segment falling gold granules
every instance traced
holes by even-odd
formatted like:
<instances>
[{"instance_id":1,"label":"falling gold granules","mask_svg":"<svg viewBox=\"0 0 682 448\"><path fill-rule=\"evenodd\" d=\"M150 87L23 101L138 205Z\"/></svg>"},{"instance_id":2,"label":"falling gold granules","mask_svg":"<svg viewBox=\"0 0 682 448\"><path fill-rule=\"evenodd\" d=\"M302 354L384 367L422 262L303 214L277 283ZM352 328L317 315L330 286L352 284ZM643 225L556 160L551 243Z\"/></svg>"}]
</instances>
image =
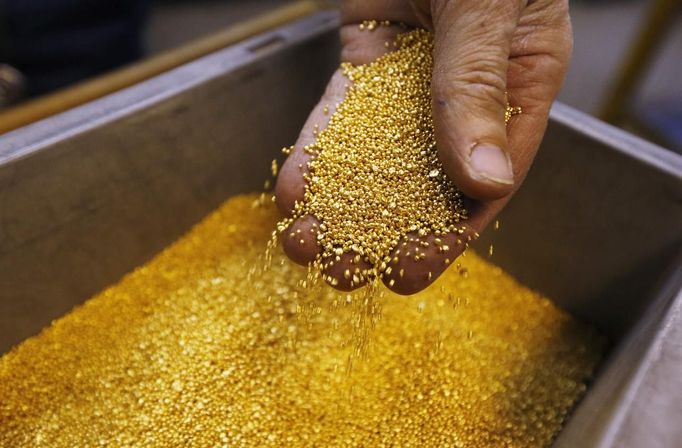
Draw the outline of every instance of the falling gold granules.
<instances>
[{"instance_id":1,"label":"falling gold granules","mask_svg":"<svg viewBox=\"0 0 682 448\"><path fill-rule=\"evenodd\" d=\"M253 209L254 195L233 198L177 242L143 266L0 358L0 447L314 447L547 447L581 393L599 358L602 342L593 330L577 322L536 293L525 288L497 268L469 252L461 268L448 270L439 285L409 298L386 293L378 303L384 310L372 333L366 355L348 373L347 362L351 349L346 337L362 315L355 305L365 294L340 294L325 285L304 289L298 286L307 271L286 262L284 256L274 252L271 268L263 273L255 269L277 217L271 202Z\"/></svg>"},{"instance_id":2,"label":"falling gold granules","mask_svg":"<svg viewBox=\"0 0 682 448\"><path fill-rule=\"evenodd\" d=\"M382 274L391 260L391 252L410 231L422 235L432 232L436 234L463 230L463 222L467 216L461 194L447 176L437 154L431 106L430 86L433 62L431 33L425 30L414 30L397 36L395 43L396 50L382 56L372 63L358 66L342 63L342 71L350 81L345 98L339 103L326 128L317 134L316 141L303 149L313 156L305 176L307 184L303 200L296 204L293 218L283 220L278 227L282 233L294 219L309 214L314 216L322 223L317 238L322 250L320 259L332 261L344 253L360 254L373 268L359 273L370 280ZM361 29L373 30L384 22L369 21L361 25ZM507 107L506 119L520 112L519 108Z\"/></svg>"}]
</instances>

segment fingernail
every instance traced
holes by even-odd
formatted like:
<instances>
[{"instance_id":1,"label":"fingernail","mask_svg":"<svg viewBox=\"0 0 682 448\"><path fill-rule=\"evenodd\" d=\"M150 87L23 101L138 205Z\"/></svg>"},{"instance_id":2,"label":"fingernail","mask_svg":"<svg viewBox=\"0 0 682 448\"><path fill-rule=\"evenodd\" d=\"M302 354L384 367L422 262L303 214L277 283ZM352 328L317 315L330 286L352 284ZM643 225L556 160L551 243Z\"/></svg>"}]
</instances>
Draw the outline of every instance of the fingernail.
<instances>
[{"instance_id":1,"label":"fingernail","mask_svg":"<svg viewBox=\"0 0 682 448\"><path fill-rule=\"evenodd\" d=\"M482 144L478 144L473 149L470 155L470 165L476 173L485 178L498 183L507 184L513 184L514 180L511 162L506 153L500 148L494 145Z\"/></svg>"}]
</instances>

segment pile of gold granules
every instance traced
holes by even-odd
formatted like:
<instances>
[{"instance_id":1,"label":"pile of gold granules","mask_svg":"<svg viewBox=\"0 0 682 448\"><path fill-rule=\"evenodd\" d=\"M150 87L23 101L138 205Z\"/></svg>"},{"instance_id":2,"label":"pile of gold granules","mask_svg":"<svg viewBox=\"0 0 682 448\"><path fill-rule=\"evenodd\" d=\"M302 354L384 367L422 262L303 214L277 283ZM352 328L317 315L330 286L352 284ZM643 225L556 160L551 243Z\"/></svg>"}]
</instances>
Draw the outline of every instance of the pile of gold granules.
<instances>
[{"instance_id":1,"label":"pile of gold granules","mask_svg":"<svg viewBox=\"0 0 682 448\"><path fill-rule=\"evenodd\" d=\"M342 71L350 81L345 97L337 106L326 128L318 133L315 142L303 149L313 156L304 175L307 183L303 200L296 204L293 218L283 220L278 227L283 233L296 218L313 214L322 224L317 236L322 252L316 264L335 262L343 252L364 258L373 267L363 270L356 266L353 273L360 281L380 277L392 261L391 251L411 232L423 236L432 232L438 236L442 233L464 231L463 221L468 217L461 194L446 174L437 154L431 106L430 84L433 65L433 38L429 31L418 29L398 35L392 45L394 49L370 64L357 66L342 63ZM520 108L507 106L505 118L509 120ZM381 25L376 22L369 22L360 26L369 31Z\"/></svg>"},{"instance_id":2,"label":"pile of gold granules","mask_svg":"<svg viewBox=\"0 0 682 448\"><path fill-rule=\"evenodd\" d=\"M547 447L580 396L600 356L603 340L593 331L471 252L462 261L462 270L450 269L437 285L408 298L382 290L374 299L382 317L374 316L366 353L348 369L348 360L354 347L347 337L364 317L366 292L346 295L323 285L303 290L299 285L307 271L285 261L285 256L274 252L271 268L261 272L262 253L278 215L271 204L253 208L254 196L234 197L157 257L0 358L0 446L5 447L332 447Z\"/></svg>"}]
</instances>

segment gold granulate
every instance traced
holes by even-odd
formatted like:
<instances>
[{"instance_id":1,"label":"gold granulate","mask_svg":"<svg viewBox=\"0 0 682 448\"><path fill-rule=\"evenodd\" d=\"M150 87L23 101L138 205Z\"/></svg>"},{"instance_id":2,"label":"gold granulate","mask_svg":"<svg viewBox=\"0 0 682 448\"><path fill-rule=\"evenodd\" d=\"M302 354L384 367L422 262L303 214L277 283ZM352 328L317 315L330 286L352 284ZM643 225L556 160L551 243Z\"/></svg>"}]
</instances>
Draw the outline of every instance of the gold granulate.
<instances>
[{"instance_id":1,"label":"gold granulate","mask_svg":"<svg viewBox=\"0 0 682 448\"><path fill-rule=\"evenodd\" d=\"M372 269L361 272L361 276L370 280L382 275L391 258L391 252L408 233L415 232L422 237L431 232L440 233L464 231L458 224L468 218L461 194L446 174L437 154L431 106L430 86L433 61L432 54L433 44L431 32L415 30L396 36L396 51L389 52L370 64L358 66L342 64L342 71L352 82L343 101L339 103L326 128L316 135L316 141L303 149L313 156L305 176L307 184L303 200L296 204L293 217L280 222L278 228L283 231L296 218L310 214L327 226L317 239L323 251L319 260L332 259L339 253L358 253L372 265ZM360 25L361 29L371 30L389 23L368 21ZM506 121L521 109L508 107Z\"/></svg>"},{"instance_id":2,"label":"gold granulate","mask_svg":"<svg viewBox=\"0 0 682 448\"><path fill-rule=\"evenodd\" d=\"M273 159L271 163L271 173L273 177L276 177L278 173L278 167L277 160L275 159Z\"/></svg>"},{"instance_id":3,"label":"gold granulate","mask_svg":"<svg viewBox=\"0 0 682 448\"><path fill-rule=\"evenodd\" d=\"M324 285L304 287L307 271L291 264L277 251L267 271L256 270L278 214L270 201L253 208L256 195L233 198L160 255L0 358L0 446L5 447L323 447L547 447L584 388L599 358L602 342L593 330L577 322L536 293L524 288L504 272L472 254L460 262L470 275L464 280L456 268L444 273L442 282L413 297L396 296L379 286L370 293L384 316L373 327L361 324L375 313L366 306L367 293L341 294ZM356 347L347 341L354 328L372 332L363 360L348 356Z\"/></svg>"},{"instance_id":4,"label":"gold granulate","mask_svg":"<svg viewBox=\"0 0 682 448\"><path fill-rule=\"evenodd\" d=\"M514 107L508 106L505 111L505 122L508 122L511 118L513 116L521 113L522 111L521 107Z\"/></svg>"}]
</instances>

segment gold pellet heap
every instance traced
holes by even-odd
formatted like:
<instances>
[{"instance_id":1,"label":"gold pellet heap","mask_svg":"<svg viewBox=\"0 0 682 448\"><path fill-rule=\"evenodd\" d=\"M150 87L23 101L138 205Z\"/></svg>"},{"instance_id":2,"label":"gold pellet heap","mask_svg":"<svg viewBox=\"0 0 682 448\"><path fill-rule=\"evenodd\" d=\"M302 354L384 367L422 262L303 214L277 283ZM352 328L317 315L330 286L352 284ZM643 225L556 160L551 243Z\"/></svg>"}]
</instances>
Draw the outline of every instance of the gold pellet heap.
<instances>
[{"instance_id":1,"label":"gold pellet heap","mask_svg":"<svg viewBox=\"0 0 682 448\"><path fill-rule=\"evenodd\" d=\"M350 82L344 100L338 104L325 129L319 132L314 143L303 148L314 157L308 164L307 183L303 200L296 204L293 218L282 220L278 228L283 233L295 218L310 214L323 223L317 237L323 252L316 264L335 262L343 252L358 255L373 265L369 272L355 267L352 273L359 280L381 276L392 262L391 251L411 233L422 236L431 233L463 232L467 213L462 200L462 195L445 173L437 153L431 109L430 87L433 64L433 35L424 29L398 34L395 42L388 45L393 50L367 65L342 64L342 71ZM362 24L362 29L372 30L381 24L373 21ZM509 120L513 114L520 112L519 108L507 107L505 118ZM421 253L412 253L418 260Z\"/></svg>"},{"instance_id":2,"label":"gold pellet heap","mask_svg":"<svg viewBox=\"0 0 682 448\"><path fill-rule=\"evenodd\" d=\"M575 402L579 399L598 360L602 342L596 333L471 252L461 261L468 272L466 278L452 268L434 286L410 298L387 293L376 300L382 307L382 318L375 323L365 355L348 372L348 360L355 347L349 337L364 315L364 293L341 295L322 283L312 289L299 286L308 273L274 252L271 269L261 272L263 248L278 217L272 204L253 208L255 195L232 199L157 257L0 358L0 446L10 448L33 447L437 447L547 447Z\"/></svg>"}]
</instances>

